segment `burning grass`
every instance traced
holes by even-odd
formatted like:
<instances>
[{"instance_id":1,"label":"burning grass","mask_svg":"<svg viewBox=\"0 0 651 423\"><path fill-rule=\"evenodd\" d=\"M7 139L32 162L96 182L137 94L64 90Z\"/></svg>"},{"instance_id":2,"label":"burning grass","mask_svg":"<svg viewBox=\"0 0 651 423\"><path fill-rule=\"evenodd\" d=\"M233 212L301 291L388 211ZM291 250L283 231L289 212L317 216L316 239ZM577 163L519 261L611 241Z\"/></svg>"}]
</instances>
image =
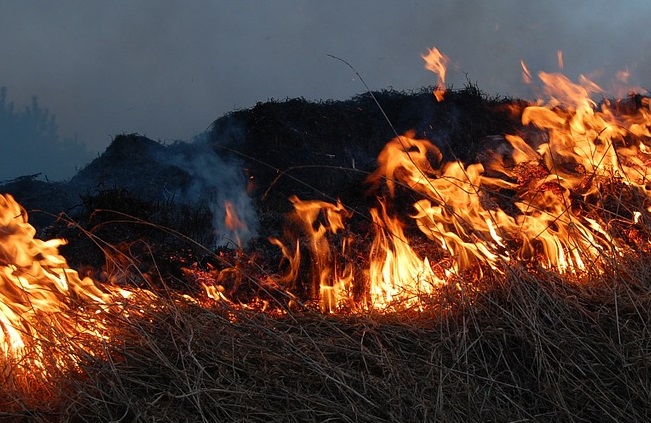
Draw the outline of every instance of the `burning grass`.
<instances>
[{"instance_id":1,"label":"burning grass","mask_svg":"<svg viewBox=\"0 0 651 423\"><path fill-rule=\"evenodd\" d=\"M460 280L462 290L448 290L429 300L425 309L350 315L327 315L308 309L270 313L223 302L208 308L183 300L158 300L160 304L135 318L113 318L112 326L119 334L119 342L95 345L102 353L99 357L79 356L79 371L51 375L47 381L49 401L43 401L43 391L20 391L3 376L1 417L39 421L493 421L648 421L651 396L651 313L651 272L648 257L630 257L598 278L570 284L553 274L516 267L505 277L488 276L480 283Z\"/></svg>"},{"instance_id":2,"label":"burning grass","mask_svg":"<svg viewBox=\"0 0 651 423\"><path fill-rule=\"evenodd\" d=\"M179 216L156 213L149 203L113 190L84 202L99 204L87 217L90 228L69 222L99 248L107 262L102 286L70 269L56 248L64 241L38 241L23 209L9 196L3 198L3 229L0 339L4 354L0 403L7 419L57 421L649 421L651 362L649 335L651 280L650 253L651 101L647 96L597 104L589 96L600 89L585 77L575 84L560 74L538 73L548 100L527 105L486 102L482 106L511 119L505 130L483 135L463 158L442 138L423 130L398 133L379 152L375 171L363 172L367 196L356 195L355 209L345 202L288 197L293 207L282 237L272 234L265 250L257 239L246 248L209 250L181 231L147 220L148 216ZM247 223L239 218L236 203L224 200L224 224L237 245ZM258 196L263 173L246 187L262 204L287 171L275 168L276 178L268 174L263 196ZM439 84L432 94L439 111L456 98ZM431 49L427 64L444 80L444 56ZM109 210L116 197L128 210ZM354 154L343 154L356 172ZM244 151L247 160L270 165ZM156 240L172 246L174 251L158 248ZM187 255L175 250L189 242ZM472 104L480 104L481 96L474 92ZM200 222L196 215L181 222ZM324 192L303 182L304 188Z\"/></svg>"}]
</instances>

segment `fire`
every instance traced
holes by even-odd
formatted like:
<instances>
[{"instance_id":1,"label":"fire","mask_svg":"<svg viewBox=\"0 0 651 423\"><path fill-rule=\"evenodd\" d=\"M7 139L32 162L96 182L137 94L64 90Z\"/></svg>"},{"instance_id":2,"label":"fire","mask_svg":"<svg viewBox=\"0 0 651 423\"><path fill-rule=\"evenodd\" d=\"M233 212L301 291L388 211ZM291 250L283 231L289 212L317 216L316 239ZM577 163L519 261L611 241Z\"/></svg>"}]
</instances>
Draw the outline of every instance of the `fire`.
<instances>
[{"instance_id":1,"label":"fire","mask_svg":"<svg viewBox=\"0 0 651 423\"><path fill-rule=\"evenodd\" d=\"M564 67L564 62L562 50L558 50L557 53L557 58L559 69L561 69L561 71Z\"/></svg>"},{"instance_id":2,"label":"fire","mask_svg":"<svg viewBox=\"0 0 651 423\"><path fill-rule=\"evenodd\" d=\"M325 311L332 311L339 299L343 298L342 292L349 292L352 280L352 262L347 262L341 267L337 266L337 260L330 246L329 238L335 235L344 228L344 221L353 215L339 202L335 204L319 201L302 201L293 195L290 199L294 206L293 220L302 234L309 237L309 253L311 260L310 282L307 288L307 294L312 298L318 297L313 289L318 286L321 303L321 308ZM300 243L296 242L295 253L291 253L280 240L273 238L271 242L281 247L283 256L289 263L289 270L283 281L288 288L295 289L300 274L299 270L301 259ZM342 237L339 250L345 256L347 248L352 239L348 237Z\"/></svg>"},{"instance_id":3,"label":"fire","mask_svg":"<svg viewBox=\"0 0 651 423\"><path fill-rule=\"evenodd\" d=\"M532 78L531 73L527 66L523 60L520 61L520 62L522 70L522 76L523 80L526 84L530 84L532 82Z\"/></svg>"},{"instance_id":4,"label":"fire","mask_svg":"<svg viewBox=\"0 0 651 423\"><path fill-rule=\"evenodd\" d=\"M445 85L445 81L448 63L449 63L449 58L443 54L436 48L433 48L429 50L428 54L421 57L426 61L425 68L438 75L439 79L435 89L434 94L438 101L443 101L446 90Z\"/></svg>"},{"instance_id":5,"label":"fire","mask_svg":"<svg viewBox=\"0 0 651 423\"><path fill-rule=\"evenodd\" d=\"M421 259L413 250L409 244L399 220L388 215L384 203L381 203L380 209L371 209L371 215L375 224L375 238L371 247L369 276L370 280L370 306L377 308L382 308L398 302L407 307L417 305L422 295L433 294L434 288L446 282L436 275L430 266L427 258Z\"/></svg>"},{"instance_id":6,"label":"fire","mask_svg":"<svg viewBox=\"0 0 651 423\"><path fill-rule=\"evenodd\" d=\"M554 270L560 273L576 275L599 271L605 263L631 249L610 227L611 218L633 227L650 212L651 199L649 186L651 155L647 145L651 137L651 101L643 97L631 113L617 113L618 105L604 100L599 106L590 96L603 91L597 84L582 75L576 83L561 74L540 72L538 76L546 98L524 108L521 119L531 138L513 134L503 136L503 147L493 151L481 162L467 164L457 160L444 162L442 153L432 141L417 138L413 130L388 142L378 157L378 168L366 180L378 197L378 206L369 210L375 231L368 257L368 269L363 279L344 267L345 277L333 273L332 244L326 241L326 234L343 230L344 206L319 201L305 202L292 198L297 213L304 223L304 233L310 236L313 263L312 271L321 287L321 301L329 309L338 304L362 303L362 308L385 308L393 304L414 305L424 296L434 294L440 286L449 285L452 277L469 271L476 275L486 272L505 273L513 261ZM604 184L618 184L634 196L645 199L645 208L605 213L606 198L601 191ZM425 58L426 67L439 75L439 85L435 93L439 101L443 101L446 58L435 48ZM279 240L272 240L291 264L286 280L297 281L301 259L299 237L294 237L296 245L293 255ZM405 192L416 198L410 217L395 216L391 205L398 195ZM404 230L405 225L415 226L430 243L426 249L428 257L419 255ZM532 74L522 61L524 80L532 82ZM318 213L325 213L328 224L315 224ZM367 291L362 299L351 299L350 292ZM563 68L563 55L558 51L559 66ZM327 220L336 215L336 222ZM343 246L339 254L346 255Z\"/></svg>"},{"instance_id":7,"label":"fire","mask_svg":"<svg viewBox=\"0 0 651 423\"><path fill-rule=\"evenodd\" d=\"M248 230L246 223L240 219L232 202L228 201L225 201L225 215L224 222L226 227L232 231L236 239L235 240L240 249L242 245L240 237L240 232Z\"/></svg>"},{"instance_id":8,"label":"fire","mask_svg":"<svg viewBox=\"0 0 651 423\"><path fill-rule=\"evenodd\" d=\"M366 178L370 196L376 200L365 216L341 203L290 198L294 209L282 240L271 237L270 242L280 248L284 273L269 283L297 297L318 300L322 312L359 311L397 307L420 307L425 299L448 287L456 290L458 277L507 274L514 262L577 277L601 271L606 262L632 250L613 227L620 225L634 226L649 220L651 211L651 148L651 100L637 96L633 106L603 100L599 105L590 96L603 90L595 83L582 75L577 83L558 73L538 72L545 98L521 110L522 133L499 135L500 145L469 164L458 160L446 160L435 140L420 139L412 130L389 141L378 155L376 170ZM0 290L0 351L6 359L24 362L44 370L42 345L58 345L63 341L52 334L76 339L79 335L108 340L110 329L103 325L101 315L114 309L123 310L119 303L136 292L100 285L70 269L58 250L64 240L41 241L35 238L35 229L28 223L26 211L9 195L0 196L0 264L2 283ZM427 68L440 76L435 94L438 101L444 101L447 57L433 48L425 58ZM236 236L247 228L231 202L224 203L224 225ZM620 194L642 199L624 209L610 207L605 187L614 185ZM201 283L207 296L217 301L228 300L228 289L215 280ZM367 220L369 240L364 236L353 237L346 227L355 216ZM219 271L224 280L239 272L236 267ZM526 81L534 80L531 71L521 62ZM400 213L404 200L408 199L409 213ZM562 53L557 56L562 68ZM47 325L52 332L40 330Z\"/></svg>"},{"instance_id":9,"label":"fire","mask_svg":"<svg viewBox=\"0 0 651 423\"><path fill-rule=\"evenodd\" d=\"M22 361L26 365L46 370L43 362L44 346L61 345L87 335L106 340L106 330L97 315L110 307L117 300L127 298L131 293L116 288L111 292L101 289L89 278L81 278L76 271L69 268L64 258L58 252L58 247L66 242L60 239L45 241L34 238L36 231L29 223L26 211L9 195L0 195L0 231L2 238L0 245L0 350L5 360ZM58 364L64 365L58 358L54 357Z\"/></svg>"}]
</instances>

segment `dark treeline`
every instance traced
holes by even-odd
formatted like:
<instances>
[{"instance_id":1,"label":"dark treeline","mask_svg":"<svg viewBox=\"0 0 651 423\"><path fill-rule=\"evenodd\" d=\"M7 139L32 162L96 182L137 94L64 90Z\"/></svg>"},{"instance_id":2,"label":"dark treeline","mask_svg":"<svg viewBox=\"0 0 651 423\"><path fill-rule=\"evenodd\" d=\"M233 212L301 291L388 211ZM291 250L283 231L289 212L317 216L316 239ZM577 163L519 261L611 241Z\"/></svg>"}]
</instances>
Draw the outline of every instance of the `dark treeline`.
<instances>
[{"instance_id":1,"label":"dark treeline","mask_svg":"<svg viewBox=\"0 0 651 423\"><path fill-rule=\"evenodd\" d=\"M0 157L0 180L7 180L23 176L41 173L43 177L53 180L61 180L73 176L77 168L84 165L90 161L91 156L85 145L76 138L60 138L54 114L50 114L49 110L40 106L36 96L32 97L31 104L22 108L16 107L13 101L7 102L7 88L3 86L0 90L0 143L2 150Z\"/></svg>"}]
</instances>

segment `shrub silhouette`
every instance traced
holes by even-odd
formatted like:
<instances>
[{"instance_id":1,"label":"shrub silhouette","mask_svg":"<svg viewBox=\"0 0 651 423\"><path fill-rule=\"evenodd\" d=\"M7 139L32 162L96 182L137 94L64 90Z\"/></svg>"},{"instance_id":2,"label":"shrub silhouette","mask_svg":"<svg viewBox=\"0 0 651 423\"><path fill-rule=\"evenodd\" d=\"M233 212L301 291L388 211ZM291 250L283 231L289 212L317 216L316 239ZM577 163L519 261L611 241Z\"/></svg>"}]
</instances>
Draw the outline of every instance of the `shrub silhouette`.
<instances>
[{"instance_id":1,"label":"shrub silhouette","mask_svg":"<svg viewBox=\"0 0 651 423\"><path fill-rule=\"evenodd\" d=\"M76 167L86 164L90 159L90 153L86 148L85 144L79 141L77 137L60 139L54 115L46 108L41 107L36 96L32 97L31 104L23 109L16 109L14 102L7 102L7 87L0 87L0 145L2 145L2 154L0 158L0 180L6 180L18 177L40 173L50 180L61 180L72 176L75 172Z\"/></svg>"}]
</instances>

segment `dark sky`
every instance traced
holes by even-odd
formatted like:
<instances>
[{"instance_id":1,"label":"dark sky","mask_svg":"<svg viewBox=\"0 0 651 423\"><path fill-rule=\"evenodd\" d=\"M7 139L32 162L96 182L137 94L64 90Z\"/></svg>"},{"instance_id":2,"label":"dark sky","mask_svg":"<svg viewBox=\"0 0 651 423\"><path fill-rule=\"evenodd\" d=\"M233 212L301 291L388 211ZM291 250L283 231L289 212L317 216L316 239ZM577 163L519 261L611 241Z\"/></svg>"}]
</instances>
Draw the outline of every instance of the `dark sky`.
<instances>
[{"instance_id":1,"label":"dark sky","mask_svg":"<svg viewBox=\"0 0 651 423\"><path fill-rule=\"evenodd\" d=\"M245 108L270 98L345 99L366 90L351 70L327 55L333 54L350 62L373 89L412 89L436 83L436 77L424 69L421 55L434 45L450 57L453 64L448 81L460 87L467 77L489 94L528 95L521 81L520 58L533 70L557 71L557 50L563 50L566 74L574 78L580 73L595 76L606 88L617 70L631 70L631 84L649 88L651 72L651 2L640 0L617 1L593 0L558 1L452 0L448 1L330 0L326 1L264 0L111 1L83 0L33 1L0 0L0 85L8 88L8 99L25 106L33 95L56 116L61 136L77 135L94 151L103 151L115 134L135 132L163 141L189 138L203 131L214 119L237 108Z\"/></svg>"}]
</instances>

